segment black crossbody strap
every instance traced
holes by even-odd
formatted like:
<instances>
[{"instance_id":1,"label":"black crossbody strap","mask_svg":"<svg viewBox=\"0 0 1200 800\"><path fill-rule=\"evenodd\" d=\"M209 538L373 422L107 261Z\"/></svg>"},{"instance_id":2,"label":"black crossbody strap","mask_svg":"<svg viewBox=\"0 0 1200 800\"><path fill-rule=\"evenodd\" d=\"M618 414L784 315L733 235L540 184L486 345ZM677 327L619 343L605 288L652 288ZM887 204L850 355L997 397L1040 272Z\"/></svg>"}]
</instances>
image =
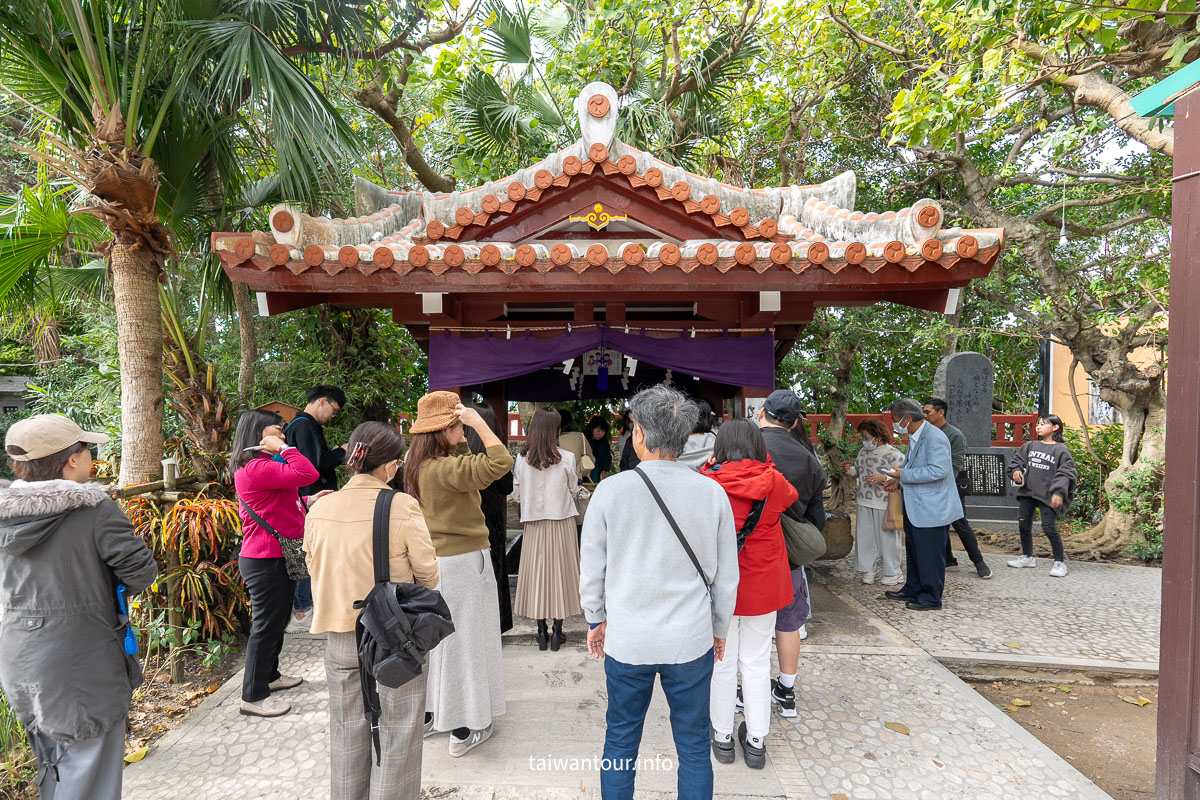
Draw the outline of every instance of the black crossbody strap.
<instances>
[{"instance_id":1,"label":"black crossbody strap","mask_svg":"<svg viewBox=\"0 0 1200 800\"><path fill-rule=\"evenodd\" d=\"M743 547L746 541L753 533L757 526L765 507L766 497L753 502L747 517L742 527L737 536L737 548L739 552Z\"/></svg>"},{"instance_id":2,"label":"black crossbody strap","mask_svg":"<svg viewBox=\"0 0 1200 800\"><path fill-rule=\"evenodd\" d=\"M394 490L381 490L377 497L374 510L373 531L373 556L375 583L390 583L390 511L395 492Z\"/></svg>"},{"instance_id":3,"label":"black crossbody strap","mask_svg":"<svg viewBox=\"0 0 1200 800\"><path fill-rule=\"evenodd\" d=\"M239 496L239 502L254 522L262 529L274 537L278 540L280 536L277 531L264 520Z\"/></svg>"},{"instance_id":4,"label":"black crossbody strap","mask_svg":"<svg viewBox=\"0 0 1200 800\"><path fill-rule=\"evenodd\" d=\"M699 562L697 557L659 493L643 470L639 467L635 467L634 471L638 474L645 483L651 494L673 530L701 578L707 590L711 595L711 584Z\"/></svg>"}]
</instances>

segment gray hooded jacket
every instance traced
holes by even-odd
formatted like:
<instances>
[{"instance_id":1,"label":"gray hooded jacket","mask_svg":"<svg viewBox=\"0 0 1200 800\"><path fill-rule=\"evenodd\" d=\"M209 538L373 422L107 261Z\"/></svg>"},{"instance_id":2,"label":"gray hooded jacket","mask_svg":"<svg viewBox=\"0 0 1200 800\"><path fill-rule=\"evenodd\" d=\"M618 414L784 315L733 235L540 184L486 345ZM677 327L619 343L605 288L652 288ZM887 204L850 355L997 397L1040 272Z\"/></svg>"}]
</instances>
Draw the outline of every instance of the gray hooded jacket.
<instances>
[{"instance_id":1,"label":"gray hooded jacket","mask_svg":"<svg viewBox=\"0 0 1200 800\"><path fill-rule=\"evenodd\" d=\"M123 647L123 618L119 618L115 586L124 582L131 595L150 586L159 571L152 554L120 508L98 484L55 480L34 482L16 481L0 490L0 685L15 713L29 731L67 747L77 741L92 739L125 722L134 688L143 682L138 657L125 655Z\"/></svg>"}]
</instances>

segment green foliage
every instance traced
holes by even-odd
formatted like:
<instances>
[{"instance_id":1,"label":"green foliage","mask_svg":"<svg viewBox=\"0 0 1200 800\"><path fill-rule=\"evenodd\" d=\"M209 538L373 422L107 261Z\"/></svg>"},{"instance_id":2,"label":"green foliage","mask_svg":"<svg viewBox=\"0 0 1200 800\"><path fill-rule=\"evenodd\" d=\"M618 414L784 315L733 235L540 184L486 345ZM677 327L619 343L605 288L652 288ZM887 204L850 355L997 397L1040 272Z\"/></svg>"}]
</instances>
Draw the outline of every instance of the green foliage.
<instances>
[{"instance_id":1,"label":"green foliage","mask_svg":"<svg viewBox=\"0 0 1200 800\"><path fill-rule=\"evenodd\" d=\"M1162 478L1164 463L1160 460L1143 460L1130 469L1111 487L1108 497L1115 510L1137 521L1139 538L1131 542L1130 553L1147 562L1161 561L1163 553L1163 516L1164 508L1162 488Z\"/></svg>"},{"instance_id":2,"label":"green foliage","mask_svg":"<svg viewBox=\"0 0 1200 800\"><path fill-rule=\"evenodd\" d=\"M34 779L36 773L34 755L27 742L24 729L6 700L4 694L0 690L0 789L10 791L19 789Z\"/></svg>"},{"instance_id":3,"label":"green foliage","mask_svg":"<svg viewBox=\"0 0 1200 800\"><path fill-rule=\"evenodd\" d=\"M1087 447L1080 428L1065 428L1064 433L1064 442L1071 452L1079 475L1070 513L1074 517L1093 524L1099 521L1107 510L1110 500L1106 493L1105 484L1110 474L1120 463L1123 444L1123 426L1119 424L1092 427L1090 432L1091 450Z\"/></svg>"}]
</instances>

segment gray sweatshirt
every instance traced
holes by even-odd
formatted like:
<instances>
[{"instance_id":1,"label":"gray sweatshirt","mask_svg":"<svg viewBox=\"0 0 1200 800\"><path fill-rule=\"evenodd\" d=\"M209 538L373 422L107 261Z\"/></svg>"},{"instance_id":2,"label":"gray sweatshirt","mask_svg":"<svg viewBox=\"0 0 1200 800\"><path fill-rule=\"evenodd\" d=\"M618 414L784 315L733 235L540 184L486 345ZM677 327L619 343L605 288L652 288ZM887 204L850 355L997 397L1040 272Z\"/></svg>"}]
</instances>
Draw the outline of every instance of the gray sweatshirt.
<instances>
[{"instance_id":1,"label":"gray sweatshirt","mask_svg":"<svg viewBox=\"0 0 1200 800\"><path fill-rule=\"evenodd\" d=\"M644 461L639 465L655 486L688 541L713 587L711 595L640 476L630 470L610 477L599 483L589 504L582 533L579 597L588 623L606 622L605 653L621 662L631 664L681 664L700 658L713 646L713 638L726 638L735 603L739 576L733 515L728 497L719 484L675 461Z\"/></svg>"}]
</instances>

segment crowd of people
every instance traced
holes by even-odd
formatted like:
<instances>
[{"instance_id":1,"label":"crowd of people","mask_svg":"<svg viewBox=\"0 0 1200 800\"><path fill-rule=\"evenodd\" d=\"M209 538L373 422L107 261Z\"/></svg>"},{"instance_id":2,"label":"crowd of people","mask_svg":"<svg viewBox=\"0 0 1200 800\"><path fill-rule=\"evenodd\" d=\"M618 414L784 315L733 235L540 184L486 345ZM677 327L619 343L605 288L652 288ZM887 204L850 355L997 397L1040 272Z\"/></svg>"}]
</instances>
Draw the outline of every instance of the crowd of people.
<instances>
[{"instance_id":1,"label":"crowd of people","mask_svg":"<svg viewBox=\"0 0 1200 800\"><path fill-rule=\"evenodd\" d=\"M795 685L800 649L811 610L805 565L792 544L820 537L827 520L823 498L828 479L810 439L801 402L792 390L772 391L754 418L722 420L711 405L661 384L634 395L619 422L615 459L610 421L597 415L578 431L569 412L539 408L515 460L503 442L496 413L443 390L422 396L407 442L395 425L365 421L340 447L329 448L323 428L347 403L341 388L317 385L288 425L274 411L246 410L238 420L229 464L244 532L238 562L252 609L240 713L270 719L290 712L285 693L303 682L279 671L289 622L325 636L333 800L419 796L423 739L447 734L449 755L460 758L488 740L506 707L500 636L518 615L536 620L538 648L557 652L567 641L563 620L581 613L588 624L586 649L604 662L608 701L601 784L604 798L632 798L641 733L657 678L670 705L681 799L712 797L714 761L763 768L772 713L796 717ZM92 482L89 445L107 440L58 415L39 415L11 426L4 445L19 481L0 489L0 684L34 745L42 797L118 799L125 716L141 671L114 636L127 622L115 595L146 589L158 574L153 557L117 505ZM961 502L968 487L963 434L946 421L947 403L901 398L890 405L893 428L871 418L857 425L862 450L842 467L857 480L855 568L863 582L889 585L886 595L917 611L941 609L953 527L981 579L992 577ZM453 632L430 650L424 669L401 685L378 686L378 725L363 715L361 605L383 575L394 584L415 584L437 593L453 621ZM1008 466L1019 500L1022 555L1008 562L1014 568L1034 567L1031 521L1036 510L1053 552L1052 577L1068 574L1056 520L1070 504L1077 477L1058 417L1044 416ZM510 601L505 508L511 495L523 530L516 591ZM387 541L387 563L374 564L380 536Z\"/></svg>"}]
</instances>

